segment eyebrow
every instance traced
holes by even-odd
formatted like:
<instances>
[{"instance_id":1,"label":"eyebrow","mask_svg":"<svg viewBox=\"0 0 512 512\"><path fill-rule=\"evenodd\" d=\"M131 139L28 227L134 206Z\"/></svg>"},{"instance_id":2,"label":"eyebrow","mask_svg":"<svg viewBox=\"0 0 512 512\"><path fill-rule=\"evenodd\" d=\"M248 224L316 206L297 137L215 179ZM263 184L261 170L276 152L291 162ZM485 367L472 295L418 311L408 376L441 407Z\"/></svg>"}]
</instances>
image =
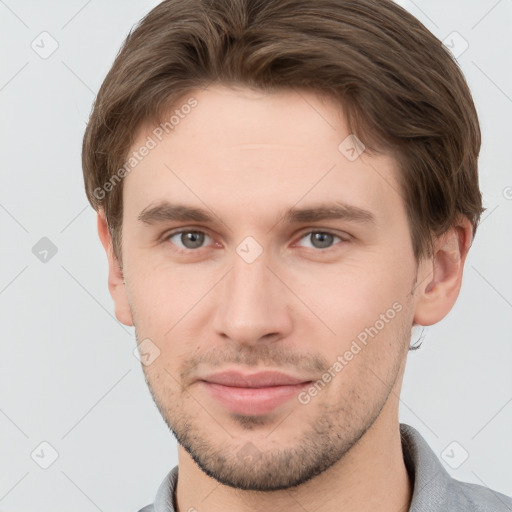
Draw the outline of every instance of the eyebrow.
<instances>
[{"instance_id":1,"label":"eyebrow","mask_svg":"<svg viewBox=\"0 0 512 512\"><path fill-rule=\"evenodd\" d=\"M353 205L337 202L333 203L325 203L314 207L302 208L290 208L279 218L286 223L293 224L310 222L314 222L331 219L352 221L360 223L375 224L376 220L374 214L369 211ZM189 206L181 204L173 204L165 201L153 206L149 206L142 210L138 216L138 220L147 224L154 224L169 221L214 223L219 219L208 210Z\"/></svg>"}]
</instances>

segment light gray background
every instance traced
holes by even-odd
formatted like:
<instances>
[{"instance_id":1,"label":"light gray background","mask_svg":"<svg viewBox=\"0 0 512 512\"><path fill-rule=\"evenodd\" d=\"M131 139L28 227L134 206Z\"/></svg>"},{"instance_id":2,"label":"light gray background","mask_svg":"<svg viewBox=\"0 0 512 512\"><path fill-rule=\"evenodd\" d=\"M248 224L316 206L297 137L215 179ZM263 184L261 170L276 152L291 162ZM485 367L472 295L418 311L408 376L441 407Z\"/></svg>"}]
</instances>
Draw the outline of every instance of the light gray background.
<instances>
[{"instance_id":1,"label":"light gray background","mask_svg":"<svg viewBox=\"0 0 512 512\"><path fill-rule=\"evenodd\" d=\"M0 288L1 355L0 360L0 511L135 511L152 501L162 478L177 462L176 443L151 400L138 360L134 356L135 341L133 330L117 323L108 291L106 258L96 234L95 214L87 202L83 188L80 157L82 137L95 94L130 28L157 3L153 1L0 1L1 66L0 75L2 183L0 190L0 219L3 236ZM400 1L442 41L456 30L470 45L458 58L474 96L481 120L483 144L480 162L481 184L487 209L467 262L461 294L452 312L437 326L428 328L422 349L409 355L402 397L401 420L418 428L451 474L459 479L484 485L512 495L512 335L512 178L510 156L512 125L512 38L512 4L511 0L453 1ZM36 258L31 249L44 236L55 244L59 252L45 263ZM60 46L45 60L31 48L32 41L49 51L52 40L39 35L46 30ZM442 452L454 440L452 460L462 460L465 449L470 456L455 470L443 461ZM42 463L51 461L51 449L39 444L46 440L60 455L48 469L42 469L30 456ZM455 39L455 51L460 51L462 40Z\"/></svg>"}]
</instances>

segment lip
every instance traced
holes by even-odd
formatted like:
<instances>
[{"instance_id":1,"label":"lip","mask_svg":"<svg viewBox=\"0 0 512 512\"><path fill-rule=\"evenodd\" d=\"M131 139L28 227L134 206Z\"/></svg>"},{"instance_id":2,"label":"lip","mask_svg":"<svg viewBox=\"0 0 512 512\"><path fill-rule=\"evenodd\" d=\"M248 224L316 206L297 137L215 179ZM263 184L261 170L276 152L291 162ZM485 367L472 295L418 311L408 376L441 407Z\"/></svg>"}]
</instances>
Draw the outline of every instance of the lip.
<instances>
[{"instance_id":1,"label":"lip","mask_svg":"<svg viewBox=\"0 0 512 512\"><path fill-rule=\"evenodd\" d=\"M210 395L223 406L235 413L247 415L259 415L266 414L293 398L305 387L309 385L311 381L289 375L276 371L266 371L250 374L246 374L235 371L224 371L201 378L198 382L207 389Z\"/></svg>"},{"instance_id":2,"label":"lip","mask_svg":"<svg viewBox=\"0 0 512 512\"><path fill-rule=\"evenodd\" d=\"M309 382L309 380L292 376L278 371L268 370L250 374L232 370L215 373L200 379L211 383L220 384L225 386L249 388L258 388L278 386L294 385L306 382Z\"/></svg>"}]
</instances>

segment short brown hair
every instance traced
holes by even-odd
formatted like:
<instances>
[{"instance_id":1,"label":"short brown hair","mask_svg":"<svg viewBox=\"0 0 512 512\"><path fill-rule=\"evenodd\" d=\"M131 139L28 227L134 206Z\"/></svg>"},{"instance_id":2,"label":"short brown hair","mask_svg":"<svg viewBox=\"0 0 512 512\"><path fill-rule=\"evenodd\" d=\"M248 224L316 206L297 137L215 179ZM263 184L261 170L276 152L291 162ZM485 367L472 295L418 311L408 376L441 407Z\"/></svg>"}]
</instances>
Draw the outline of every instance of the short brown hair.
<instances>
[{"instance_id":1,"label":"short brown hair","mask_svg":"<svg viewBox=\"0 0 512 512\"><path fill-rule=\"evenodd\" d=\"M268 92L280 89L310 90L333 97L342 105L351 131L366 145L366 151L391 153L396 156L401 193L407 212L415 259L432 255L433 239L455 225L461 215L471 220L474 235L483 209L477 167L481 138L477 114L468 86L455 60L442 43L408 12L389 0L166 0L149 12L128 35L98 93L83 140L82 163L87 197L94 208L104 210L112 237L116 256L121 261L122 185L114 186L139 128L145 122L160 123L174 106L188 94L213 82L253 88Z\"/></svg>"}]
</instances>

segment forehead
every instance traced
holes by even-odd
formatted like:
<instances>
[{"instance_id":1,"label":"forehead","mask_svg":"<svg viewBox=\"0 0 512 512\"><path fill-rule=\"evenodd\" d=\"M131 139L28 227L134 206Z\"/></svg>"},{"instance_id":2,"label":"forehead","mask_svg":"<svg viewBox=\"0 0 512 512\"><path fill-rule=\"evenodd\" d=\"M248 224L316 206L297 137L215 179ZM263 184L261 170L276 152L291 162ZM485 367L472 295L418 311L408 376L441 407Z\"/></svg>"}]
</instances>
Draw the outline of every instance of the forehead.
<instances>
[{"instance_id":1,"label":"forehead","mask_svg":"<svg viewBox=\"0 0 512 512\"><path fill-rule=\"evenodd\" d=\"M359 157L352 149L354 143L340 105L333 100L307 91L283 91L267 93L245 89L233 89L216 85L187 95L168 115L174 128L166 133L162 126L145 124L141 128L129 154L146 145L152 147L125 178L124 195L125 210L134 214L151 204L166 201L183 201L196 206L212 205L229 215L239 215L241 211L262 217L271 209L280 210L298 203L304 207L319 201L340 201L375 210L376 217L404 213L396 175L396 163L391 155L371 156L363 151ZM190 108L182 105L195 105Z\"/></svg>"}]
</instances>

